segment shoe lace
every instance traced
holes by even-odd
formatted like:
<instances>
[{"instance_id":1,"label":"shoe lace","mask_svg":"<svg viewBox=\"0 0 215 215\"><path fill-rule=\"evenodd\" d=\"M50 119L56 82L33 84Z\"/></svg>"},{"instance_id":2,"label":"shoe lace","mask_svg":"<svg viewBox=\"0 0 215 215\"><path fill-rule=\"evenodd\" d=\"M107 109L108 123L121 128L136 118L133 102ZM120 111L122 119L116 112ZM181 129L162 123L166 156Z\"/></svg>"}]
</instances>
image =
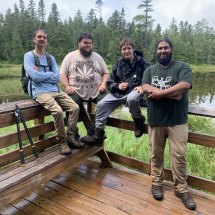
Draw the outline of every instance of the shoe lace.
<instances>
[{"instance_id":1,"label":"shoe lace","mask_svg":"<svg viewBox=\"0 0 215 215\"><path fill-rule=\"evenodd\" d=\"M184 202L191 203L189 202L194 202L194 201L191 196L190 196L188 192L184 192L186 193L182 193L181 196Z\"/></svg>"},{"instance_id":2,"label":"shoe lace","mask_svg":"<svg viewBox=\"0 0 215 215\"><path fill-rule=\"evenodd\" d=\"M162 187L161 186L157 186L155 185L151 188L155 191L162 192Z\"/></svg>"},{"instance_id":3,"label":"shoe lace","mask_svg":"<svg viewBox=\"0 0 215 215\"><path fill-rule=\"evenodd\" d=\"M60 140L60 144L63 148L67 148L68 146L67 147L67 142L65 138L61 138Z\"/></svg>"}]
</instances>

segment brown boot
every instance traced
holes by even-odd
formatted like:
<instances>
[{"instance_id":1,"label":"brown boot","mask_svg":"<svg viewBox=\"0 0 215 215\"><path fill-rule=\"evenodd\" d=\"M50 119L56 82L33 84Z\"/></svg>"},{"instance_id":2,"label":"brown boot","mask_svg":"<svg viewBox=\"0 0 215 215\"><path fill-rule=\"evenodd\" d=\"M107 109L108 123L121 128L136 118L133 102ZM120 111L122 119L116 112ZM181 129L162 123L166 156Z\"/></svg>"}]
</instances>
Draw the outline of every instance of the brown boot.
<instances>
[{"instance_id":1,"label":"brown boot","mask_svg":"<svg viewBox=\"0 0 215 215\"><path fill-rule=\"evenodd\" d=\"M151 191L154 198L154 199L158 200L162 200L163 199L163 195L162 186L154 185L152 185Z\"/></svg>"},{"instance_id":2,"label":"brown boot","mask_svg":"<svg viewBox=\"0 0 215 215\"><path fill-rule=\"evenodd\" d=\"M141 137L142 135L145 131L145 127L144 122L145 122L145 118L142 114L141 118L135 119L133 117L133 119L135 123L135 129L134 134L135 132L135 137Z\"/></svg>"},{"instance_id":3,"label":"brown boot","mask_svg":"<svg viewBox=\"0 0 215 215\"><path fill-rule=\"evenodd\" d=\"M69 147L68 148L68 144L65 137L63 137L58 140L60 148L61 153L62 155L66 155L71 154L71 151Z\"/></svg>"},{"instance_id":4,"label":"brown boot","mask_svg":"<svg viewBox=\"0 0 215 215\"><path fill-rule=\"evenodd\" d=\"M79 140L75 140L74 136L69 136L71 137L67 137L68 146L72 149L80 149L85 147L85 144Z\"/></svg>"},{"instance_id":5,"label":"brown boot","mask_svg":"<svg viewBox=\"0 0 215 215\"><path fill-rule=\"evenodd\" d=\"M185 206L187 208L191 210L195 210L196 206L196 204L192 197L190 196L189 192L181 193L180 193L176 191L174 192L175 196L176 196L182 200L182 202Z\"/></svg>"},{"instance_id":6,"label":"brown boot","mask_svg":"<svg viewBox=\"0 0 215 215\"><path fill-rule=\"evenodd\" d=\"M104 130L99 128L95 128L95 134L94 134L91 136L86 136L81 138L82 141L87 145L91 145L102 146L104 138L103 135L104 137L105 132Z\"/></svg>"}]
</instances>

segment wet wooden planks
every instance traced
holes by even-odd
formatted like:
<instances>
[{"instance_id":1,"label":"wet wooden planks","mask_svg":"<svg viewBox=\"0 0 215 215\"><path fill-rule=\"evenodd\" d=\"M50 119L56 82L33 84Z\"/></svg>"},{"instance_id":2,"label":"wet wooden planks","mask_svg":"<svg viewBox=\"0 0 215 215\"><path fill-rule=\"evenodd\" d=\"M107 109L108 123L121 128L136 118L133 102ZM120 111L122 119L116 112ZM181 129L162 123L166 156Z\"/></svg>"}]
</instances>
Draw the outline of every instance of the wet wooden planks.
<instances>
[{"instance_id":1,"label":"wet wooden planks","mask_svg":"<svg viewBox=\"0 0 215 215\"><path fill-rule=\"evenodd\" d=\"M149 176L145 174L120 166L114 164L114 168L109 168L103 169L99 168L100 161L97 159L90 158L62 173L45 184L40 185L21 197L11 203L0 210L0 214L87 214L112 214L116 215L125 214L189 214L215 214L215 196L192 189L188 189L197 204L197 211L191 211L185 208L180 199L174 196L174 192L173 183L166 181L164 183L164 201L158 201L154 200L151 194L151 180Z\"/></svg>"}]
</instances>

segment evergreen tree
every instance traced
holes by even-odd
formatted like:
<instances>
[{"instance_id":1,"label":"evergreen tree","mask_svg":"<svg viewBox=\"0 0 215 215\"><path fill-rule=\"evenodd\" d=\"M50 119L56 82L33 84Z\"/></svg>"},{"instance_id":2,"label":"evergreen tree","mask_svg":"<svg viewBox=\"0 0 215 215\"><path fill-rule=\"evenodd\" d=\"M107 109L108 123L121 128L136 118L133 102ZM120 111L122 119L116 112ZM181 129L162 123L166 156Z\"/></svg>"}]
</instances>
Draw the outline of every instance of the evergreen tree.
<instances>
[{"instance_id":1,"label":"evergreen tree","mask_svg":"<svg viewBox=\"0 0 215 215\"><path fill-rule=\"evenodd\" d=\"M116 63L114 62L121 57L121 53L119 49L119 45L121 41L119 38L114 38L116 39L111 40L109 44L108 55L106 56L110 59L110 63L112 64Z\"/></svg>"},{"instance_id":2,"label":"evergreen tree","mask_svg":"<svg viewBox=\"0 0 215 215\"><path fill-rule=\"evenodd\" d=\"M144 3L142 4L140 4L137 9L144 9L143 12L143 14L135 16L134 19L137 23L138 21L138 28L139 28L145 31L145 43L144 47L146 50L147 46L147 29L151 27L152 27L152 25L154 21L152 18L153 17L148 14L153 11L152 6L151 4L150 6L151 0L142 0L140 1Z\"/></svg>"},{"instance_id":3,"label":"evergreen tree","mask_svg":"<svg viewBox=\"0 0 215 215\"><path fill-rule=\"evenodd\" d=\"M53 20L54 28L56 28L57 27L60 20L60 17L56 3L53 3L51 7L51 10L50 15L52 16Z\"/></svg>"},{"instance_id":4,"label":"evergreen tree","mask_svg":"<svg viewBox=\"0 0 215 215\"><path fill-rule=\"evenodd\" d=\"M100 16L99 20L101 32L101 39L102 43L101 41L102 47L102 58L103 56L103 35L104 37L103 32L104 34L103 30L103 26L102 11L103 1L101 0L97 0L95 4L96 4L96 9L97 7Z\"/></svg>"},{"instance_id":5,"label":"evergreen tree","mask_svg":"<svg viewBox=\"0 0 215 215\"><path fill-rule=\"evenodd\" d=\"M95 9L91 9L88 14L86 20L85 18L86 22L86 28L89 33L92 33L95 29L98 23L98 19L96 17Z\"/></svg>"},{"instance_id":6,"label":"evergreen tree","mask_svg":"<svg viewBox=\"0 0 215 215\"><path fill-rule=\"evenodd\" d=\"M122 35L123 38L126 38L126 30L127 32L126 25L126 20L124 19L125 13L125 11L123 7L122 10L120 14L120 23Z\"/></svg>"},{"instance_id":7,"label":"evergreen tree","mask_svg":"<svg viewBox=\"0 0 215 215\"><path fill-rule=\"evenodd\" d=\"M45 22L45 19L46 13L44 0L40 0L38 6L38 19L43 22Z\"/></svg>"},{"instance_id":8,"label":"evergreen tree","mask_svg":"<svg viewBox=\"0 0 215 215\"><path fill-rule=\"evenodd\" d=\"M23 59L24 53L22 45L20 39L17 28L15 27L13 31L12 42L12 53L13 59L15 64L19 64L23 63Z\"/></svg>"},{"instance_id":9,"label":"evergreen tree","mask_svg":"<svg viewBox=\"0 0 215 215\"><path fill-rule=\"evenodd\" d=\"M19 0L19 2L20 12L23 13L25 12L25 5L23 0Z\"/></svg>"}]
</instances>

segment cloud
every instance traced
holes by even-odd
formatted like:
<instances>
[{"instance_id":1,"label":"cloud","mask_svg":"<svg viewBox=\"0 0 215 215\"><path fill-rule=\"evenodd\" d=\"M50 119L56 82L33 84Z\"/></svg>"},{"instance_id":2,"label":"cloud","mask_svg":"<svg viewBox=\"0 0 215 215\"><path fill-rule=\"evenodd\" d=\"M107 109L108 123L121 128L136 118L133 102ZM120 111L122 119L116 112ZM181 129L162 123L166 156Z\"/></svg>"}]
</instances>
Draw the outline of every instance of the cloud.
<instances>
[{"instance_id":1,"label":"cloud","mask_svg":"<svg viewBox=\"0 0 215 215\"><path fill-rule=\"evenodd\" d=\"M189 24L195 25L199 21L204 18L208 20L209 26L215 28L214 10L215 6L215 0L208 0L204 1L200 0L162 0L152 0L151 4L154 11L150 13L150 14L154 20L155 18L154 27L159 23L164 31L169 26L174 16L178 20L178 25L180 21L188 21ZM59 11L62 22L70 17L74 18L79 8L82 14L84 19L88 16L87 15L91 8L95 9L96 5L95 4L96 0L83 0L79 1L73 0L45 0L46 10L48 16L51 10L51 6L54 1L56 3ZM141 0L103 0L103 4L102 11L105 22L110 18L115 10L121 11L123 6L125 10L125 18L127 22L131 22L134 16L142 13L142 10L136 8L141 4ZM1 4L0 11L4 16L9 7L13 12L14 4L15 3L19 4L19 0L12 0L8 1L4 1L4 4ZM28 6L29 0L24 0L26 8ZM37 9L39 0L34 0ZM96 15L99 17L99 14Z\"/></svg>"}]
</instances>

